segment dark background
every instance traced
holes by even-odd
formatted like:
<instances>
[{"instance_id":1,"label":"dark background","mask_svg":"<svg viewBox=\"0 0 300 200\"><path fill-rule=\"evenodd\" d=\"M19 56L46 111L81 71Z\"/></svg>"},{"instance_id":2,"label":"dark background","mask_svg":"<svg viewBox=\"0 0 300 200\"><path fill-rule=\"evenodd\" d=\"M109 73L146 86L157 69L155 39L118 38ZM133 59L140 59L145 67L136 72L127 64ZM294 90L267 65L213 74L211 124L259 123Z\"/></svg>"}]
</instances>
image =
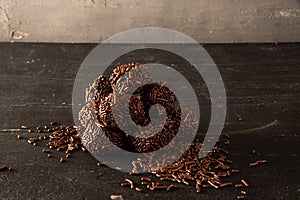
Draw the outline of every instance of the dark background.
<instances>
[{"instance_id":1,"label":"dark background","mask_svg":"<svg viewBox=\"0 0 300 200\"><path fill-rule=\"evenodd\" d=\"M120 182L130 175L102 166L96 166L96 161L89 153L79 152L73 153L73 158L62 164L58 160L62 154L58 153L51 159L41 152L42 146L33 147L24 140L17 140L18 131L12 131L24 124L30 127L47 124L51 121L67 124L73 124L71 99L74 79L82 61L95 46L94 44L60 44L0 43L0 105L1 109L0 120L0 163L4 163L15 168L13 172L5 171L0 171L0 198L23 199L37 198L52 199L109 199L111 194L121 194L125 200L130 199L235 199L240 190L232 188L225 188L220 190L206 189L200 194L196 193L193 187L181 187L170 192L160 191L146 191L141 193L119 186ZM228 104L227 117L223 134L237 130L249 129L262 126L278 120L278 122L273 126L243 133L231 133L231 144L225 147L230 153L230 157L233 161L233 167L241 168L241 173L231 178L237 182L241 176L252 185L246 189L248 199L298 199L300 194L299 173L299 101L300 44L229 44L217 45L203 45L213 58L217 65L223 78L226 89ZM267 159L268 163L256 168L248 168L248 163L257 159ZM23 133L25 139L38 133ZM257 151L257 155L249 154L253 149Z\"/></svg>"}]
</instances>

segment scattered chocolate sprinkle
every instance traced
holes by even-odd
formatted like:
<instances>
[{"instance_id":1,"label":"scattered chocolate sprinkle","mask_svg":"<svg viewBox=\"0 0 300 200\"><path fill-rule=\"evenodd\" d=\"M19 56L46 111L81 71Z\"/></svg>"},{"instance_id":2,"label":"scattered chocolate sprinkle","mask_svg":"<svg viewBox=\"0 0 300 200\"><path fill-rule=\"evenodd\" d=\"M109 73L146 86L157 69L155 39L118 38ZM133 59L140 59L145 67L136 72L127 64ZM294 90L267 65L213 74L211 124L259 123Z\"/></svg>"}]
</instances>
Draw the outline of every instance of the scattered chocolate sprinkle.
<instances>
[{"instance_id":1,"label":"scattered chocolate sprinkle","mask_svg":"<svg viewBox=\"0 0 300 200\"><path fill-rule=\"evenodd\" d=\"M64 157L61 157L59 161L60 161L60 163L66 162L65 161Z\"/></svg>"},{"instance_id":2,"label":"scattered chocolate sprinkle","mask_svg":"<svg viewBox=\"0 0 300 200\"><path fill-rule=\"evenodd\" d=\"M74 126L60 125L60 126L49 128L46 126L44 127L50 135L48 137L46 134L42 136L34 137L29 138L27 142L32 145L37 146L39 141L43 139L43 140L47 140L49 141L45 144L49 149L43 149L42 152L47 153L49 158L51 157L50 153L50 149L56 149L58 151L65 151L66 156L64 157L69 158L71 157L71 152L78 150L87 151L83 146L83 145L78 134L76 129ZM41 130L41 126L37 126L37 130ZM65 160L60 158L60 162L64 162ZM53 125L58 123L49 123ZM18 136L19 139L22 136Z\"/></svg>"},{"instance_id":3,"label":"scattered chocolate sprinkle","mask_svg":"<svg viewBox=\"0 0 300 200\"><path fill-rule=\"evenodd\" d=\"M266 163L268 161L266 160L260 160L256 161L260 164L262 163Z\"/></svg>"},{"instance_id":4,"label":"scattered chocolate sprinkle","mask_svg":"<svg viewBox=\"0 0 300 200\"><path fill-rule=\"evenodd\" d=\"M240 184L235 184L235 187L238 188L243 187L243 184L238 183Z\"/></svg>"},{"instance_id":5,"label":"scattered chocolate sprinkle","mask_svg":"<svg viewBox=\"0 0 300 200\"><path fill-rule=\"evenodd\" d=\"M139 192L143 191L141 190L143 189L139 187L135 187L135 190Z\"/></svg>"},{"instance_id":6,"label":"scattered chocolate sprinkle","mask_svg":"<svg viewBox=\"0 0 300 200\"><path fill-rule=\"evenodd\" d=\"M253 162L249 163L250 168L251 167L258 166L258 162L256 161L257 162Z\"/></svg>"},{"instance_id":7,"label":"scattered chocolate sprinkle","mask_svg":"<svg viewBox=\"0 0 300 200\"><path fill-rule=\"evenodd\" d=\"M241 193L242 195L246 195L247 194L246 191L242 190Z\"/></svg>"},{"instance_id":8,"label":"scattered chocolate sprinkle","mask_svg":"<svg viewBox=\"0 0 300 200\"><path fill-rule=\"evenodd\" d=\"M249 184L243 179L241 179L241 183L242 182L244 186L249 187Z\"/></svg>"},{"instance_id":9,"label":"scattered chocolate sprinkle","mask_svg":"<svg viewBox=\"0 0 300 200\"><path fill-rule=\"evenodd\" d=\"M122 196L123 195L111 195L110 198L112 200L124 200Z\"/></svg>"},{"instance_id":10,"label":"scattered chocolate sprinkle","mask_svg":"<svg viewBox=\"0 0 300 200\"><path fill-rule=\"evenodd\" d=\"M132 185L128 182L125 182L121 183L122 188L123 187L126 187Z\"/></svg>"},{"instance_id":11,"label":"scattered chocolate sprinkle","mask_svg":"<svg viewBox=\"0 0 300 200\"><path fill-rule=\"evenodd\" d=\"M142 176L141 181L146 181L150 182L152 180L149 178L143 177Z\"/></svg>"},{"instance_id":12,"label":"scattered chocolate sprinkle","mask_svg":"<svg viewBox=\"0 0 300 200\"><path fill-rule=\"evenodd\" d=\"M48 149L43 149L42 152L46 153L50 153L51 151Z\"/></svg>"},{"instance_id":13,"label":"scattered chocolate sprinkle","mask_svg":"<svg viewBox=\"0 0 300 200\"><path fill-rule=\"evenodd\" d=\"M232 186L234 184L231 182L225 182L227 183L223 183L219 186L222 187L220 188L228 186Z\"/></svg>"},{"instance_id":14,"label":"scattered chocolate sprinkle","mask_svg":"<svg viewBox=\"0 0 300 200\"><path fill-rule=\"evenodd\" d=\"M125 181L127 181L130 185L131 189L135 188L134 187L134 184L130 179L126 178Z\"/></svg>"}]
</instances>

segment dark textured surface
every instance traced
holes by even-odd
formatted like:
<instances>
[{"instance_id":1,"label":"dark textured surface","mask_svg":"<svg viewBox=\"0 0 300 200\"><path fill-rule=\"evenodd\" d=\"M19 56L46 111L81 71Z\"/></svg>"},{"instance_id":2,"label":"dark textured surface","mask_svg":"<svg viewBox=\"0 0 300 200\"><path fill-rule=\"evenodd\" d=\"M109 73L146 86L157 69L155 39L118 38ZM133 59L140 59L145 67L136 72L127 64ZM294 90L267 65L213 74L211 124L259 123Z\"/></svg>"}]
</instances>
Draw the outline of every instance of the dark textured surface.
<instances>
[{"instance_id":1,"label":"dark textured surface","mask_svg":"<svg viewBox=\"0 0 300 200\"><path fill-rule=\"evenodd\" d=\"M61 164L58 161L61 154L57 153L51 160L41 150L41 146L33 147L24 140L17 140L17 132L8 131L4 129L18 128L22 123L31 126L48 124L51 120L72 125L71 99L73 82L80 64L89 52L96 45L37 44L7 43L0 43L0 106L1 110L0 119L0 162L13 166L16 170L12 172L6 171L0 172L0 198L25 199L35 198L54 199L109 199L111 194L122 194L125 200L130 199L235 199L240 190L229 188L219 190L207 189L200 194L196 193L193 187L183 187L168 193L163 191L138 193L127 188L121 188L118 183L129 175L124 173L104 167L96 167L96 161L89 153L77 152L68 162ZM246 189L248 199L296 199L300 196L299 153L299 119L300 115L299 106L300 44L285 44L273 45L269 44L245 45L205 45L206 50L210 53L217 64L224 80L228 101L228 110L224 133L228 130L239 130L259 127L278 119L279 124L269 128L245 134L231 134L231 145L225 147L229 150L235 166L241 169L241 173L231 178L236 181L243 176L252 186ZM246 165L251 161L263 158L267 159L269 163L255 168L250 168ZM256 149L260 154L255 156L250 154L252 149ZM37 134L26 132L25 137ZM238 121L238 115L242 116L242 121Z\"/></svg>"}]
</instances>

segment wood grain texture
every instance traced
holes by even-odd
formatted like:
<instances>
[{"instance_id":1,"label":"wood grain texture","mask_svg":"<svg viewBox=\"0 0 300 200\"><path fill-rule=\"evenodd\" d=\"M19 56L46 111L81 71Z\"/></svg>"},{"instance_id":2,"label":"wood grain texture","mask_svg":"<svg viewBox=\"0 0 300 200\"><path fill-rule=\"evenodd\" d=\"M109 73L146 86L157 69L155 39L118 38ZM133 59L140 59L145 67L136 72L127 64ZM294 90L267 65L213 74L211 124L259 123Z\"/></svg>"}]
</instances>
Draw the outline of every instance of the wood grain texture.
<instances>
[{"instance_id":1,"label":"wood grain texture","mask_svg":"<svg viewBox=\"0 0 300 200\"><path fill-rule=\"evenodd\" d=\"M0 198L26 199L30 198L63 199L108 199L111 194L122 194L125 199L235 199L238 192L233 189L215 190L208 189L203 194L197 194L193 188L185 187L170 193L156 192L137 193L125 188L119 187L119 182L127 177L126 174L104 167L96 167L96 161L90 154L78 152L74 154L74 158L63 164L58 163L59 153L55 154L54 159L48 159L46 154L41 153L42 146L33 147L24 140L17 140L18 132L8 130L18 128L24 124L30 126L43 125L53 121L69 124L73 124L71 101L73 83L78 69L83 60L95 45L59 44L0 43L0 153L0 163L14 166L15 172L0 172ZM239 167L242 172L235 178L245 177L251 186L247 191L251 199L296 199L299 195L299 123L300 112L299 105L300 44L283 44L275 45L257 44L231 45L204 45L205 49L210 53L219 68L225 84L228 101L228 109L224 132L254 129L246 134L232 134L230 146L226 146L234 162L234 166ZM180 61L153 54L149 61L163 60L170 63L180 65ZM257 159L267 159L269 163L257 168L249 168L248 163ZM196 77L190 74L197 92L205 94L205 90ZM256 129L274 121L280 122L260 130ZM254 149L261 154L253 156L249 153ZM25 133L25 138L37 133Z\"/></svg>"}]
</instances>

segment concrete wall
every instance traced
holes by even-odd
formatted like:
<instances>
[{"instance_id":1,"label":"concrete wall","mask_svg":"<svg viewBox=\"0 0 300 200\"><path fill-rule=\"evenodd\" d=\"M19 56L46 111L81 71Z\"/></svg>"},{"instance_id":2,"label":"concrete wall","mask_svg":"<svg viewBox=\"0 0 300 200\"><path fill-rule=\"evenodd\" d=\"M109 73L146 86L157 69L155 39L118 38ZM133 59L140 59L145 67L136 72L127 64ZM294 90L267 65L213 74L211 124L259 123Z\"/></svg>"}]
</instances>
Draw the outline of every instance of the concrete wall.
<instances>
[{"instance_id":1,"label":"concrete wall","mask_svg":"<svg viewBox=\"0 0 300 200\"><path fill-rule=\"evenodd\" d=\"M182 32L192 37L201 43L254 42L300 42L300 0L180 0L0 0L0 41L49 42L98 42L116 33L133 28L149 26L156 26L174 29Z\"/></svg>"}]
</instances>

